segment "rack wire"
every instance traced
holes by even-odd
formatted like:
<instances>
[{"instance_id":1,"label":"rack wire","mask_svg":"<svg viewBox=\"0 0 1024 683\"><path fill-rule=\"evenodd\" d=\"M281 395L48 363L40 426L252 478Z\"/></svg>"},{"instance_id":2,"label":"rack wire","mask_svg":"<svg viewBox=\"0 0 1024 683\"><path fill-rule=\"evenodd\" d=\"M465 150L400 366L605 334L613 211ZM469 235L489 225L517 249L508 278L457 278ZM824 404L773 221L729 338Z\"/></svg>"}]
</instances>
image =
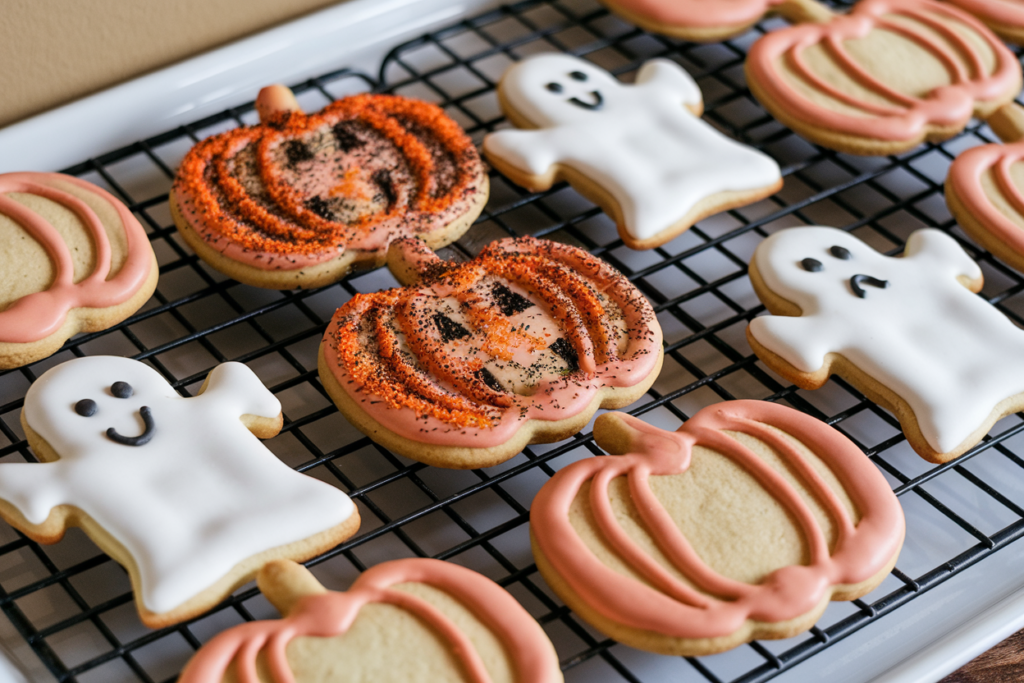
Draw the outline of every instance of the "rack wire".
<instances>
[{"instance_id":1,"label":"rack wire","mask_svg":"<svg viewBox=\"0 0 1024 683\"><path fill-rule=\"evenodd\" d=\"M910 601L1024 535L1024 509L1015 502L1024 491L1024 423L1019 415L1002 419L980 445L958 460L936 467L923 462L909 449L895 419L838 378L814 393L797 390L763 367L751 353L743 334L748 321L764 310L751 289L745 266L757 242L782 227L816 223L840 226L887 253L898 253L912 230L932 225L952 234L981 265L987 281L983 295L1019 325L1024 324L1024 279L969 241L948 216L941 188L949 163L962 149L996 139L981 123L942 145L925 145L900 157L856 158L814 147L777 123L750 97L741 68L748 46L774 25L770 20L735 40L702 46L647 34L618 19L589 0L529 0L465 20L393 49L375 77L342 69L294 87L308 112L346 94L373 89L436 101L479 142L486 132L505 125L494 94L495 81L513 60L538 51L559 50L582 56L628 80L643 61L657 56L676 60L695 76L704 93L707 119L730 135L770 153L784 167L785 188L769 200L708 219L661 248L641 253L624 248L610 219L564 184L531 195L493 173L491 199L477 224L442 256L468 259L496 237L529 234L575 243L611 262L652 300L666 334L665 368L655 386L628 412L672 429L705 405L738 397L785 402L834 426L858 443L888 478L908 515L908 540L896 569L874 593L851 603L834 603L810 632L784 641L754 642L713 658L671 658L641 653L606 639L583 623L551 593L537 573L528 547L528 513L533 494L558 468L598 452L589 428L566 442L532 447L501 466L470 472L440 470L408 461L372 443L341 419L316 378L316 347L333 310L355 293L397 285L385 269L359 274L322 290L277 292L252 288L224 278L197 259L176 234L166 203L177 162L199 138L257 120L250 103L64 169L114 191L145 224L160 264L160 287L144 310L106 332L77 336L52 358L0 375L0 461L35 461L18 423L25 390L44 370L72 357L108 352L150 362L182 395L193 395L212 366L229 359L248 363L283 402L286 426L268 446L293 468L341 487L357 502L364 522L359 535L308 564L328 587L344 589L364 568L393 557L432 556L479 570L512 592L543 625L556 644L567 680L756 682L770 679ZM40 546L0 523L0 605L41 681L171 681L194 650L218 631L245 620L274 617L275 612L251 585L192 622L151 632L137 621L125 572L76 530L54 546Z\"/></svg>"}]
</instances>

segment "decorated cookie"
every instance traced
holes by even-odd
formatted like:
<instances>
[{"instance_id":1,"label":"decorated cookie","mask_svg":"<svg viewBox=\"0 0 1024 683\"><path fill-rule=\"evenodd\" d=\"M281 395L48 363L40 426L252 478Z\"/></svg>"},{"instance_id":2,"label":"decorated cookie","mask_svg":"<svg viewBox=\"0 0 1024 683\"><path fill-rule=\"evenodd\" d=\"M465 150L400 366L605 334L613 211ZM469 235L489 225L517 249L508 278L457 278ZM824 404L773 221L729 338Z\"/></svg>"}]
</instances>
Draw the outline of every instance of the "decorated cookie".
<instances>
[{"instance_id":1,"label":"decorated cookie","mask_svg":"<svg viewBox=\"0 0 1024 683\"><path fill-rule=\"evenodd\" d=\"M74 177L59 174L27 173L0 174L0 369L18 367L51 355L69 338L77 333L100 331L117 324L139 309L155 291L159 270L146 233L126 206L101 188Z\"/></svg>"},{"instance_id":2,"label":"decorated cookie","mask_svg":"<svg viewBox=\"0 0 1024 683\"><path fill-rule=\"evenodd\" d=\"M977 19L951 5L929 0L860 0L846 15L837 15L829 21L786 28L763 36L750 50L746 64L747 81L754 96L781 122L815 143L853 154L892 154L904 152L925 141L940 141L959 133L973 115L984 119L1014 98L1021 88L1021 67L1015 56Z\"/></svg>"},{"instance_id":3,"label":"decorated cookie","mask_svg":"<svg viewBox=\"0 0 1024 683\"><path fill-rule=\"evenodd\" d=\"M567 465L542 487L532 504L530 522L534 556L543 577L568 606L599 631L632 647L672 655L701 655L719 652L754 639L790 637L812 626L831 600L851 600L869 593L894 567L906 529L901 507L881 473L855 445L825 423L786 407L762 401L723 402L702 409L676 432L664 431L622 413L608 413L597 418L594 432L597 443L614 457L594 457Z\"/></svg>"},{"instance_id":4,"label":"decorated cookie","mask_svg":"<svg viewBox=\"0 0 1024 683\"><path fill-rule=\"evenodd\" d=\"M393 243L388 265L406 287L355 296L336 312L321 343L319 369L326 390L349 421L380 444L404 456L440 467L473 468L497 464L520 452L527 444L564 440L584 427L598 408L625 407L644 394L657 377L662 361L662 333L649 302L628 280L603 261L573 246L528 237L491 242L474 260L461 264L443 262L414 239Z\"/></svg>"},{"instance_id":5,"label":"decorated cookie","mask_svg":"<svg viewBox=\"0 0 1024 683\"><path fill-rule=\"evenodd\" d=\"M303 566L287 561L270 562L258 573L258 586L271 603L284 615L283 619L244 623L220 634L200 649L183 671L180 683L310 683L325 681L371 681L382 683L559 683L563 680L554 648L540 626L513 597L489 579L469 569L443 561L420 558L395 560L373 567L362 574L347 592L328 592Z\"/></svg>"},{"instance_id":6,"label":"decorated cookie","mask_svg":"<svg viewBox=\"0 0 1024 683\"><path fill-rule=\"evenodd\" d=\"M769 12L780 14L795 22L826 19L831 12L813 0L601 0L613 12L648 31L682 39L701 42L714 42L724 40L744 32Z\"/></svg>"},{"instance_id":7,"label":"decorated cookie","mask_svg":"<svg viewBox=\"0 0 1024 683\"><path fill-rule=\"evenodd\" d=\"M568 180L579 192L601 206L617 223L621 239L634 249L651 249L672 239L705 217L727 209L752 203L776 192L783 185L779 167L770 157L726 137L700 119L702 96L693 79L675 63L664 59L650 60L638 72L634 86L620 83L611 74L582 59L562 54L541 54L516 63L503 75L498 88L499 101L508 119L522 130L502 130L485 137L483 148L489 162L516 183L533 191L546 190L560 180Z\"/></svg>"},{"instance_id":8,"label":"decorated cookie","mask_svg":"<svg viewBox=\"0 0 1024 683\"><path fill-rule=\"evenodd\" d=\"M1018 44L1024 44L1024 4L1017 0L945 0L973 14L981 20L996 33L1005 39Z\"/></svg>"},{"instance_id":9,"label":"decorated cookie","mask_svg":"<svg viewBox=\"0 0 1024 683\"><path fill-rule=\"evenodd\" d=\"M182 161L170 196L172 213L181 234L198 255L219 270L240 281L257 286L280 289L317 287L339 280L353 268L382 265L390 242L401 236L419 236L433 249L449 244L465 232L482 210L488 195L488 179L476 149L463 131L434 104L392 95L361 94L334 102L315 115L302 114L290 91L280 85L262 89L256 104L262 123L213 136L197 144Z\"/></svg>"},{"instance_id":10,"label":"decorated cookie","mask_svg":"<svg viewBox=\"0 0 1024 683\"><path fill-rule=\"evenodd\" d=\"M349 498L337 488L293 471L257 440L277 435L282 423L280 403L245 365L226 362L213 369L196 398L183 398L151 367L135 360L103 356L73 359L48 370L28 388L21 420L31 448L44 463L0 464L0 516L41 544L58 542L68 526L79 526L106 552L128 570L142 622L156 629L204 612L250 579L265 562L278 558L305 560L332 547L356 532L360 518Z\"/></svg>"},{"instance_id":11,"label":"decorated cookie","mask_svg":"<svg viewBox=\"0 0 1024 683\"><path fill-rule=\"evenodd\" d=\"M833 372L843 377L872 400L895 413L912 447L927 460L938 463L956 458L977 443L1000 417L1024 409L1024 332L984 299L973 294L982 288L982 271L950 236L933 229L920 229L909 236L903 257L895 258L880 254L846 232L832 228L812 227L782 230L758 245L749 270L757 294L774 315L753 319L746 335L755 353L772 369L804 389L819 388Z\"/></svg>"}]
</instances>

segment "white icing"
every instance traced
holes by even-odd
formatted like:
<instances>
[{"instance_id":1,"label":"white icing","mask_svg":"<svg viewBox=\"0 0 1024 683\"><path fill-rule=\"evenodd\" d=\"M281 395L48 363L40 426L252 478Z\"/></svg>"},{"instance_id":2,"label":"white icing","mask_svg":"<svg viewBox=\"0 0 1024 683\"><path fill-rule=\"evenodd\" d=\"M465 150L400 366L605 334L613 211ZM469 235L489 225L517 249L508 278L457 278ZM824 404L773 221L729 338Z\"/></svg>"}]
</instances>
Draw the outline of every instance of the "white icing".
<instances>
[{"instance_id":1,"label":"white icing","mask_svg":"<svg viewBox=\"0 0 1024 683\"><path fill-rule=\"evenodd\" d=\"M909 237L904 257L886 257L844 231L824 227L785 229L763 241L754 254L756 267L770 291L798 305L804 314L800 317L768 316L753 319L749 329L757 341L801 371L819 371L828 353L838 353L908 402L928 444L939 453L951 452L984 423L999 402L1024 391L1024 333L994 307L959 283L957 277L980 278L981 270L950 236L933 229L918 230ZM866 298L858 298L851 289L850 278L855 274L867 274L889 282L885 289L865 285ZM843 261L828 253L833 244L849 249L853 258ZM808 272L800 264L808 256L823 264L822 272Z\"/></svg>"},{"instance_id":2,"label":"white icing","mask_svg":"<svg viewBox=\"0 0 1024 683\"><path fill-rule=\"evenodd\" d=\"M243 414L272 418L280 415L281 404L246 365L231 362L213 369L206 392L194 398L181 398L157 372L140 361L115 357L87 357L68 361L47 371L31 385L25 399L25 421L61 456L56 462L0 464L0 497L16 506L32 524L43 523L53 507L64 504L82 509L126 548L139 568L143 604L154 613L170 612L216 582L241 561L269 549L299 541L344 522L353 512L353 504L341 490L288 468L239 421ZM139 447L115 443L105 433L110 426L126 437L143 433L140 407L150 406L156 429L150 442ZM114 398L109 389L115 381L129 382L135 393L127 399ZM94 400L99 408L91 418L76 414L75 403L86 398Z\"/></svg>"},{"instance_id":3,"label":"white icing","mask_svg":"<svg viewBox=\"0 0 1024 683\"><path fill-rule=\"evenodd\" d=\"M620 83L608 72L578 58L562 54L540 54L513 65L502 78L501 91L508 103L539 130L505 130L490 134L484 140L485 151L532 175L545 175L555 163L572 167L595 181L615 198L622 210L626 230L637 239L647 239L679 222L699 201L724 191L748 191L772 186L781 176L778 165L767 155L729 139L684 107L701 104L701 93L690 75L671 60L657 59L646 62L638 72L634 86ZM585 103L595 103L594 91L604 99L601 109L592 112L569 101L574 97ZM570 77L573 71L587 75L585 82ZM548 89L549 82L561 85L559 94Z\"/></svg>"}]
</instances>

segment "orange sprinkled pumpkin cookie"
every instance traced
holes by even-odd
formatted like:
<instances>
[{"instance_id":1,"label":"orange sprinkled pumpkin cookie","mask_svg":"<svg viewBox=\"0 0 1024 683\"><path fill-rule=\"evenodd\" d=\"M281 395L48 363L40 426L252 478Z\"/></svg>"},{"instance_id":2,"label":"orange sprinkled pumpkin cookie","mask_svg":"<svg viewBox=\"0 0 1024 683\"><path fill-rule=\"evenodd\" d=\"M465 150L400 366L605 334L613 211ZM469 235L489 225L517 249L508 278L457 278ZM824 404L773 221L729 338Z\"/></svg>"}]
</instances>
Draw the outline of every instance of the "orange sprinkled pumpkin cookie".
<instances>
[{"instance_id":1,"label":"orange sprinkled pumpkin cookie","mask_svg":"<svg viewBox=\"0 0 1024 683\"><path fill-rule=\"evenodd\" d=\"M251 285L280 289L317 287L337 281L355 267L381 266L391 240L418 235L430 248L441 248L461 236L478 216L488 197L488 178L477 151L460 127L433 104L392 95L360 94L335 101L316 114L303 114L290 91L280 85L262 89L256 104L262 123L229 131L201 141L184 157L170 195L171 212L182 235L199 256L223 273Z\"/></svg>"},{"instance_id":2,"label":"orange sprinkled pumpkin cookie","mask_svg":"<svg viewBox=\"0 0 1024 683\"><path fill-rule=\"evenodd\" d=\"M598 408L624 407L641 397L656 379L662 363L662 333L650 303L627 279L603 261L578 248L528 237L495 241L469 263L444 263L415 238L393 242L387 264L405 287L353 297L335 313L320 347L319 373L328 393L349 421L380 444L404 456L440 467L473 468L495 465L520 452L527 444L564 440L584 427Z\"/></svg>"}]
</instances>

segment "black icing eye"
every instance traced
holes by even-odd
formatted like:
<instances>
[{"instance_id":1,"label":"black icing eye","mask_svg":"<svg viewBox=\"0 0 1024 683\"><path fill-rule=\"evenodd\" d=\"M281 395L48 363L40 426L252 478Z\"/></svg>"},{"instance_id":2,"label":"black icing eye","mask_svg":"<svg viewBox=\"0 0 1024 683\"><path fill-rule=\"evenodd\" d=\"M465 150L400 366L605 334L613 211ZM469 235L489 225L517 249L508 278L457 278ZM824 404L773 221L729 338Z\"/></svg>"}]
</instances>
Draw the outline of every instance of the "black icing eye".
<instances>
[{"instance_id":1,"label":"black icing eye","mask_svg":"<svg viewBox=\"0 0 1024 683\"><path fill-rule=\"evenodd\" d=\"M815 259L811 258L806 258L801 261L801 265L806 271L813 272L818 272L822 270L823 266L821 262Z\"/></svg>"},{"instance_id":2,"label":"black icing eye","mask_svg":"<svg viewBox=\"0 0 1024 683\"><path fill-rule=\"evenodd\" d=\"M556 82L551 82L546 85L546 89L554 93L561 93L563 90L563 86Z\"/></svg>"},{"instance_id":3,"label":"black icing eye","mask_svg":"<svg viewBox=\"0 0 1024 683\"><path fill-rule=\"evenodd\" d=\"M829 250L830 254L835 257L842 260L850 260L852 257L851 253L846 248L839 246L832 246Z\"/></svg>"},{"instance_id":4,"label":"black icing eye","mask_svg":"<svg viewBox=\"0 0 1024 683\"><path fill-rule=\"evenodd\" d=\"M589 77L584 73L579 71L575 71L568 74L571 78L577 81L586 81Z\"/></svg>"},{"instance_id":5,"label":"black icing eye","mask_svg":"<svg viewBox=\"0 0 1024 683\"><path fill-rule=\"evenodd\" d=\"M133 395L133 389L130 384L122 381L117 381L111 387L111 392L114 397L122 399L127 399Z\"/></svg>"},{"instance_id":6,"label":"black icing eye","mask_svg":"<svg viewBox=\"0 0 1024 683\"><path fill-rule=\"evenodd\" d=\"M91 399L82 399L76 403L74 409L77 414L86 417L92 417L97 411L98 407L95 401Z\"/></svg>"}]
</instances>

